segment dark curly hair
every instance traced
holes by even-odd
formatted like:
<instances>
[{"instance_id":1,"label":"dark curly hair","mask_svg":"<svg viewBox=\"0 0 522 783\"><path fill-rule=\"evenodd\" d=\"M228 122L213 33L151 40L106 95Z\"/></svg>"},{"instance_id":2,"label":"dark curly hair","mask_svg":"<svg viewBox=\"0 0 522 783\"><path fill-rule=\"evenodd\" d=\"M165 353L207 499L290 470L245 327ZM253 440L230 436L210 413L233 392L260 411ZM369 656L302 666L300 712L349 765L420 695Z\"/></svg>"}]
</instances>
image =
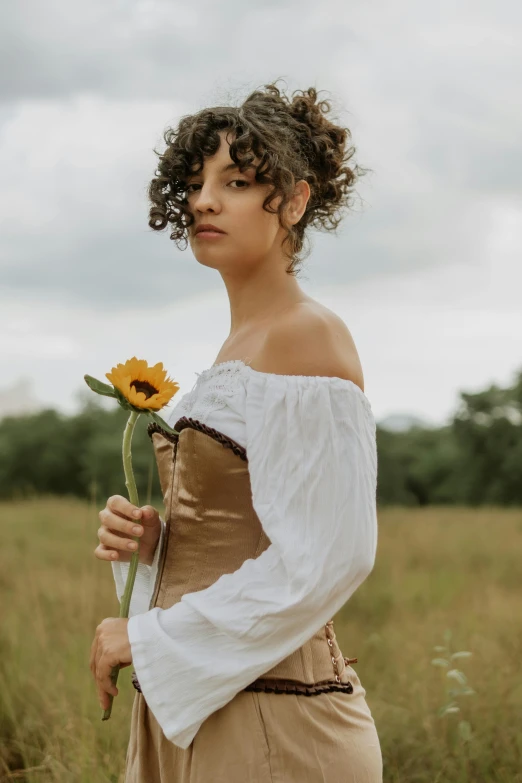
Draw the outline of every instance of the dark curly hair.
<instances>
[{"instance_id":1,"label":"dark curly hair","mask_svg":"<svg viewBox=\"0 0 522 783\"><path fill-rule=\"evenodd\" d=\"M233 138L230 147L230 156L241 171L258 157L255 178L258 183L271 183L272 187L262 206L267 212L276 212L266 208L275 197L283 196L277 209L280 225L288 231L283 244L288 241L290 264L285 271L294 275L304 256L300 255L308 225L329 230L336 229L341 219L339 208L352 205L352 192L357 178L371 169L346 165L355 153L355 147L346 145L351 138L350 130L336 124L325 116L332 106L325 100L316 103L317 91L312 87L305 91L296 90L289 99L273 84L264 85L265 91L257 90L251 93L239 107L223 106L205 108L195 114L182 116L177 129L168 128L163 135L167 148L162 154L154 150L159 157L158 169L148 187L148 194L151 204L149 226L155 230L163 230L170 221L175 228L169 237L177 242L184 239L186 250L188 233L186 229L194 223L186 195L186 181L189 176L202 170L205 157L216 155L221 143L219 131L230 130ZM310 196L305 211L296 225L285 225L283 211L294 191L295 183L303 178L310 184Z\"/></svg>"}]
</instances>

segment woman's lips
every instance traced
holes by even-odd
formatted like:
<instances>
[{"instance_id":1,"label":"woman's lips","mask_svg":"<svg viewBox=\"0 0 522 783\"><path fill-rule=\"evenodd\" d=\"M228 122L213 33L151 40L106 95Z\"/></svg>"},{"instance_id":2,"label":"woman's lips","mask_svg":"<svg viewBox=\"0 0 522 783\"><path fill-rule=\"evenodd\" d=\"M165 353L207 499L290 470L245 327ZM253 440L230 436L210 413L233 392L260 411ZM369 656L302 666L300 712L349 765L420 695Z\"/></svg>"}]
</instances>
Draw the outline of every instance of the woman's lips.
<instances>
[{"instance_id":1,"label":"woman's lips","mask_svg":"<svg viewBox=\"0 0 522 783\"><path fill-rule=\"evenodd\" d=\"M220 237L225 235L224 232L220 232L207 230L205 230L197 232L196 237L201 238L211 238Z\"/></svg>"}]
</instances>

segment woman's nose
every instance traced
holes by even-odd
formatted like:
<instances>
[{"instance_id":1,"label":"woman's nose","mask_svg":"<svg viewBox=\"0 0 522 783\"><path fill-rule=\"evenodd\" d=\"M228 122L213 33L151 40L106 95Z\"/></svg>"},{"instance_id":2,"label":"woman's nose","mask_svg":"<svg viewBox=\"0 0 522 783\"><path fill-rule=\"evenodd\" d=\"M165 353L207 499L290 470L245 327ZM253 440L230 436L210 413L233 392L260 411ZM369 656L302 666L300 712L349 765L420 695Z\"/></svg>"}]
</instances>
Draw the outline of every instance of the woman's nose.
<instances>
[{"instance_id":1,"label":"woman's nose","mask_svg":"<svg viewBox=\"0 0 522 783\"><path fill-rule=\"evenodd\" d=\"M219 200L216 186L212 187L208 182L196 193L195 202L196 208L200 211L205 211L210 207L215 210L219 208Z\"/></svg>"}]
</instances>

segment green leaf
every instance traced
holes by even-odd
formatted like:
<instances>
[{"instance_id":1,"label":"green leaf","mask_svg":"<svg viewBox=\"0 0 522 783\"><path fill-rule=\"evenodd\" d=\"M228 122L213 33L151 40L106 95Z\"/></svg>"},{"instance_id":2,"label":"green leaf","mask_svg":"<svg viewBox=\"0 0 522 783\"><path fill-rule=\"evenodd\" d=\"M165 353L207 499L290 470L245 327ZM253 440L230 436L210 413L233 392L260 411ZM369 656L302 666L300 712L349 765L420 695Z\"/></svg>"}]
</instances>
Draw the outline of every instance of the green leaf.
<instances>
[{"instance_id":1,"label":"green leaf","mask_svg":"<svg viewBox=\"0 0 522 783\"><path fill-rule=\"evenodd\" d=\"M472 656L472 653L467 651L459 651L461 652L456 652L451 655L451 659L467 658Z\"/></svg>"},{"instance_id":2,"label":"green leaf","mask_svg":"<svg viewBox=\"0 0 522 783\"><path fill-rule=\"evenodd\" d=\"M149 414L153 420L157 423L164 429L168 432L172 434L177 434L177 431L168 425L166 421L160 416L155 412L149 410Z\"/></svg>"},{"instance_id":3,"label":"green leaf","mask_svg":"<svg viewBox=\"0 0 522 783\"><path fill-rule=\"evenodd\" d=\"M100 381L92 376L85 374L84 379L91 390L101 395L107 396L115 398L116 396L115 389L113 386Z\"/></svg>"},{"instance_id":4,"label":"green leaf","mask_svg":"<svg viewBox=\"0 0 522 783\"><path fill-rule=\"evenodd\" d=\"M451 669L446 673L446 677L454 679L463 685L467 685L467 679L465 675L460 670L456 669Z\"/></svg>"},{"instance_id":5,"label":"green leaf","mask_svg":"<svg viewBox=\"0 0 522 783\"><path fill-rule=\"evenodd\" d=\"M461 690L459 695L472 695L476 694L476 691L473 689L469 687L466 687Z\"/></svg>"},{"instance_id":6,"label":"green leaf","mask_svg":"<svg viewBox=\"0 0 522 783\"><path fill-rule=\"evenodd\" d=\"M448 661L446 659L442 658L436 658L431 661L432 665L442 667L448 667L449 665Z\"/></svg>"}]
</instances>

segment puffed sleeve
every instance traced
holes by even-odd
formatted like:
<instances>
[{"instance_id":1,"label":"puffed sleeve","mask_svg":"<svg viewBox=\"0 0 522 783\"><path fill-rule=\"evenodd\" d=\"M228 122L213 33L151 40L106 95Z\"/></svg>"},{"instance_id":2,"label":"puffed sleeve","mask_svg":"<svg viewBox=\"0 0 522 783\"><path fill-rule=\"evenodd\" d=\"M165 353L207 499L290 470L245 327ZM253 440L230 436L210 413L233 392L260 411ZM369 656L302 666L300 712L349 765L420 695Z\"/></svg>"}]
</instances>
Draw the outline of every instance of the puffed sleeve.
<instances>
[{"instance_id":1,"label":"puffed sleeve","mask_svg":"<svg viewBox=\"0 0 522 783\"><path fill-rule=\"evenodd\" d=\"M165 610L158 607L129 619L128 630L134 666L144 697L167 738L181 748L187 748L206 718L231 700L238 692L301 646L343 606L373 568L377 543L375 422L367 398L356 385L343 379L318 376L288 376L249 371L245 384L244 413L246 428L246 447L254 508L272 544L255 559L247 558L236 572L223 575L207 589L184 594L180 602Z\"/></svg>"}]
</instances>

